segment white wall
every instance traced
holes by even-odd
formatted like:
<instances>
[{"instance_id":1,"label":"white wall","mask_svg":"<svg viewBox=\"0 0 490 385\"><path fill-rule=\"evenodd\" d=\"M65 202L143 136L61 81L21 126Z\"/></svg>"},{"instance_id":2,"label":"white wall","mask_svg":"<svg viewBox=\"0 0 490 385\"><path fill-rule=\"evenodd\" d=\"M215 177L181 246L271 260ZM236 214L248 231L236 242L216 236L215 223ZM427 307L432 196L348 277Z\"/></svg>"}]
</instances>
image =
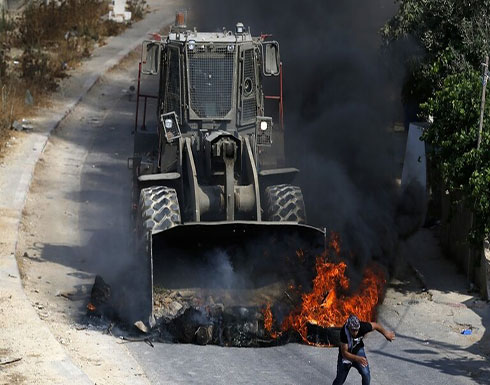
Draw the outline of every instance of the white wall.
<instances>
[{"instance_id":1,"label":"white wall","mask_svg":"<svg viewBox=\"0 0 490 385\"><path fill-rule=\"evenodd\" d=\"M119 14L124 14L124 13L126 10L126 0L114 0L114 14L118 15Z\"/></svg>"}]
</instances>

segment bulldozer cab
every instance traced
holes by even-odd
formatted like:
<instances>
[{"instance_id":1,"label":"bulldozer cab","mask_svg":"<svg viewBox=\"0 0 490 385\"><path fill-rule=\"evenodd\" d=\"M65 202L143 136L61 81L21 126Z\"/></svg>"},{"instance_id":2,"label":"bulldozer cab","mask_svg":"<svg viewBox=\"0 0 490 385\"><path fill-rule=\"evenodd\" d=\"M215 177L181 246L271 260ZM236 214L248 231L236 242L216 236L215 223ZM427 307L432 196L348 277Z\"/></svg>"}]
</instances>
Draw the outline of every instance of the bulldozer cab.
<instances>
[{"instance_id":1,"label":"bulldozer cab","mask_svg":"<svg viewBox=\"0 0 490 385\"><path fill-rule=\"evenodd\" d=\"M241 133L260 134L266 127L261 118L264 114L264 96L262 76L280 76L279 44L274 41L264 41L263 37L255 38L238 23L235 32L225 31L218 33L200 33L180 27L174 27L165 41L144 41L142 53L142 74L159 76L158 111L158 120L165 132L165 138L171 141L176 139L176 132L186 133L201 130L221 130L236 134ZM178 128L169 134L170 121L165 124L168 114L175 114ZM271 144L271 134L259 141L259 145ZM282 94L275 99L282 105Z\"/></svg>"}]
</instances>

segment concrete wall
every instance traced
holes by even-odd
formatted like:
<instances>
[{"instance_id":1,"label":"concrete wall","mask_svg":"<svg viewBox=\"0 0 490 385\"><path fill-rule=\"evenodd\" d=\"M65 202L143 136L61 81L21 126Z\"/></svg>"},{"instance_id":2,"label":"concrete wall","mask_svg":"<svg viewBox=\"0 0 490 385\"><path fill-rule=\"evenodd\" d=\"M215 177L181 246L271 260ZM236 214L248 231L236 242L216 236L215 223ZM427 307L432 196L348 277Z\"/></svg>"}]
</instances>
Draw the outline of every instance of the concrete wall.
<instances>
[{"instance_id":1,"label":"concrete wall","mask_svg":"<svg viewBox=\"0 0 490 385\"><path fill-rule=\"evenodd\" d=\"M461 204L454 205L451 209L449 196L443 192L440 235L441 244L446 254L456 262L461 269L466 274L468 281L478 286L482 295L485 299L489 299L490 257L490 248L487 241L481 248L476 248L471 245L468 240L472 222L472 213Z\"/></svg>"}]
</instances>

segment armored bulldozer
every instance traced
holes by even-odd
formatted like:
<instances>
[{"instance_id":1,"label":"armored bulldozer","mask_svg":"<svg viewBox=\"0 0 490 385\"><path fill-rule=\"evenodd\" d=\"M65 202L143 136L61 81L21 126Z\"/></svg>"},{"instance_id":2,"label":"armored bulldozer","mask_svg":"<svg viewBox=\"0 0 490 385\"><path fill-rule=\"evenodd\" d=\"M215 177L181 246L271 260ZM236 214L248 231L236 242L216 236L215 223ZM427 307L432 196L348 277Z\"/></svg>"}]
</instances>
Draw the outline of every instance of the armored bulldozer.
<instances>
[{"instance_id":1,"label":"armored bulldozer","mask_svg":"<svg viewBox=\"0 0 490 385\"><path fill-rule=\"evenodd\" d=\"M166 259L167 269L172 263L165 255L170 250L194 249L193 255L213 247L235 247L236 252L245 250L242 242L279 244L284 240L300 239L310 244L323 243L324 232L307 224L306 210L301 189L292 183L298 169L284 167L282 74L278 43L264 35L255 37L239 22L234 31L203 33L186 27L184 18L179 13L168 35L143 42L138 85L138 98L134 137L133 173L134 177L133 202L139 236L148 259L149 291L153 288L154 273L158 270L154 266L159 260ZM140 87L141 74L154 77L153 81L158 88L158 96L142 94ZM152 130L146 123L146 101L153 97L157 106L156 126ZM264 96L264 82L279 79L278 96ZM265 114L266 101L277 103L276 120ZM144 98L143 125L139 127L140 101ZM146 307L150 313L153 301ZM252 274L258 275L258 270L252 269Z\"/></svg>"}]
</instances>

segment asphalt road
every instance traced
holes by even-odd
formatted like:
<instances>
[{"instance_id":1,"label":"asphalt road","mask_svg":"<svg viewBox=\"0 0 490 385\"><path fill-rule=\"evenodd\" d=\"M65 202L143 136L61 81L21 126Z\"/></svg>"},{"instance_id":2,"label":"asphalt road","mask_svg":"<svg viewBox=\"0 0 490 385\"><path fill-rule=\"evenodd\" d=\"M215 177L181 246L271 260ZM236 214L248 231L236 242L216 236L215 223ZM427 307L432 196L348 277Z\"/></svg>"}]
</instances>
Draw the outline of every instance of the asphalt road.
<instances>
[{"instance_id":1,"label":"asphalt road","mask_svg":"<svg viewBox=\"0 0 490 385\"><path fill-rule=\"evenodd\" d=\"M100 274L109 281L117 280L124 270L131 256L129 249L132 227L130 212L131 171L127 169L127 159L132 153L132 131L134 122L135 98L129 89L136 81L136 63L130 60L118 70L110 72L90 92L55 132L36 175L30 195L31 208L36 207L36 214L27 221L35 224L22 235L25 248L32 257L27 263L27 276L36 277L40 270L47 275L50 282L63 290L73 289L81 295L78 301L68 301L57 298L55 303L59 312L66 314L68 323L83 322L88 293L95 274ZM156 343L153 348L145 343L131 343L126 346L152 384L330 384L335 377L337 349L319 348L297 344L268 348L231 348L163 343ZM465 350L442 339L436 339L421 333L416 322L406 323L417 312L416 303L405 302L397 310L385 305L380 312L379 320L398 334L394 343L388 343L380 334L372 333L365 339L367 354L371 367L372 383L385 385L398 384L484 384L487 378L480 376L483 364L476 359L473 372ZM345 384L360 384L360 377L353 368ZM414 298L416 291L400 294L401 298ZM40 292L28 294L32 299L44 295Z\"/></svg>"}]
</instances>

